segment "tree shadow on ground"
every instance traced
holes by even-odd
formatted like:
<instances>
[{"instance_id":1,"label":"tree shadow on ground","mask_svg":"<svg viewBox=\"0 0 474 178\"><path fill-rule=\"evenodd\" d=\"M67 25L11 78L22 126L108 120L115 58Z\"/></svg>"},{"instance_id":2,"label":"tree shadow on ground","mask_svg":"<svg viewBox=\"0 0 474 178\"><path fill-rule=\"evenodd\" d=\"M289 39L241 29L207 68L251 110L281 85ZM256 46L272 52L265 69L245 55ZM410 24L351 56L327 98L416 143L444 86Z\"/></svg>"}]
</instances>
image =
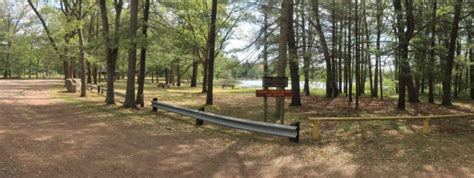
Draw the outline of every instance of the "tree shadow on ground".
<instances>
[{"instance_id":1,"label":"tree shadow on ground","mask_svg":"<svg viewBox=\"0 0 474 178\"><path fill-rule=\"evenodd\" d=\"M345 125L342 130L338 124L323 124L323 136L320 142L311 141L309 128L304 125L300 144L292 143L286 139L236 130L207 124L201 127L196 127L193 119L166 112L151 113L148 109L139 111L120 109L120 106L104 106L102 96L79 98L74 94L61 93L61 98L67 102L48 99L44 87L39 93L27 92L15 102L9 101L0 108L0 143L4 143L0 148L0 176L5 177L23 176L27 177L38 176L47 177L56 176L73 177L77 176L118 177L130 176L141 177L153 176L172 177L231 177L235 176L250 177L280 177L313 176L335 177L350 176L371 177L410 176L445 176L468 177L473 175L474 161L472 157L474 146L474 122L470 120L458 120L445 123L432 123L432 133L426 136L420 134L420 123L384 122ZM32 98L37 102L24 102Z\"/></svg>"}]
</instances>

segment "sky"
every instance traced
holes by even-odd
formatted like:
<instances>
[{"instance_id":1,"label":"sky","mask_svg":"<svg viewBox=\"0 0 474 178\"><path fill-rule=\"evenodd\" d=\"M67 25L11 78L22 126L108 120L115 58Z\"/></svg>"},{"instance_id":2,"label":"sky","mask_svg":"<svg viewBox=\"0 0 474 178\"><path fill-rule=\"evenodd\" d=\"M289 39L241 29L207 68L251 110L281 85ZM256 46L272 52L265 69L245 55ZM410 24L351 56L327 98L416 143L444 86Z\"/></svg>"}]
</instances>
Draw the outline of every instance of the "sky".
<instances>
[{"instance_id":1,"label":"sky","mask_svg":"<svg viewBox=\"0 0 474 178\"><path fill-rule=\"evenodd\" d=\"M246 51L232 52L235 50L241 49L247 46L253 41L255 40L255 37L259 30L260 30L260 26L247 22L243 22L236 28L233 34L233 38L229 40L224 50L228 52L229 56L235 56L240 61L253 61L257 60L258 55L260 50L256 51L252 49L252 48Z\"/></svg>"}]
</instances>

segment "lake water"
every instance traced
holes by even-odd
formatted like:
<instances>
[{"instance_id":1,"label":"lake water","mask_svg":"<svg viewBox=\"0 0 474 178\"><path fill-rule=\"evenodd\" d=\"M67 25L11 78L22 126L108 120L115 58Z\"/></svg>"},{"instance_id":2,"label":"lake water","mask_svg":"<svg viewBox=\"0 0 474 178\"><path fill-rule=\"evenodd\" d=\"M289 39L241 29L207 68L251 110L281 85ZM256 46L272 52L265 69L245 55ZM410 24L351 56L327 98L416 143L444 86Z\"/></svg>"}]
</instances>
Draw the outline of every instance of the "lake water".
<instances>
[{"instance_id":1,"label":"lake water","mask_svg":"<svg viewBox=\"0 0 474 178\"><path fill-rule=\"evenodd\" d=\"M260 80L238 80L239 84L238 85L242 88L262 88L262 81ZM326 89L325 88L325 83L321 82L310 82L310 88ZM304 81L301 81L300 84L301 90L304 86ZM288 85L287 89L291 89L291 81L289 81L289 85Z\"/></svg>"},{"instance_id":2,"label":"lake water","mask_svg":"<svg viewBox=\"0 0 474 178\"><path fill-rule=\"evenodd\" d=\"M236 80L239 82L238 86L240 86L242 88L262 88L262 81L260 80ZM310 82L310 89L325 89L325 83L321 82ZM394 89L390 86L384 85L384 90L389 90ZM300 88L303 89L304 87L304 81L300 81ZM291 89L291 82L290 80L288 86L286 89ZM344 83L342 85L344 88Z\"/></svg>"}]
</instances>

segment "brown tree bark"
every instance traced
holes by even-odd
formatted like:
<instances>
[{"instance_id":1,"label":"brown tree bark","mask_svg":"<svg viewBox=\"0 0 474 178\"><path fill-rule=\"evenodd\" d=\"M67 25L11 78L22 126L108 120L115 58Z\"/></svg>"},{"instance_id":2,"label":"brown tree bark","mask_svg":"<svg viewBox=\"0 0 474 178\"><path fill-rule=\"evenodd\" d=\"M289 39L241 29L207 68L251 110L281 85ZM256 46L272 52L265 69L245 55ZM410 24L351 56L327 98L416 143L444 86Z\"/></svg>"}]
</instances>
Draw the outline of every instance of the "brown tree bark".
<instances>
[{"instance_id":1,"label":"brown tree bark","mask_svg":"<svg viewBox=\"0 0 474 178\"><path fill-rule=\"evenodd\" d=\"M413 5L411 0L405 0L406 16L406 28L403 22L403 15L401 3L401 0L394 0L393 2L395 10L397 17L397 34L399 41L398 47L399 53L399 66L400 70L399 77L399 91L398 110L405 110L405 99L406 87L408 90L409 98L410 102L414 103L419 101L416 92L413 82L411 73L410 66L408 59L408 47L414 31L414 25Z\"/></svg>"},{"instance_id":2,"label":"brown tree bark","mask_svg":"<svg viewBox=\"0 0 474 178\"><path fill-rule=\"evenodd\" d=\"M431 19L431 31L429 54L428 62L428 66L434 66L435 62L434 55L435 42L436 26L436 18L437 4L437 0L434 0L433 5ZM428 102L434 104L434 71L432 70L428 70Z\"/></svg>"},{"instance_id":3,"label":"brown tree bark","mask_svg":"<svg viewBox=\"0 0 474 178\"><path fill-rule=\"evenodd\" d=\"M164 71L165 75L165 84L170 84L169 70L168 67L165 67Z\"/></svg>"},{"instance_id":4,"label":"brown tree bark","mask_svg":"<svg viewBox=\"0 0 474 178\"><path fill-rule=\"evenodd\" d=\"M132 43L129 49L128 54L129 54L128 59L128 64L126 94L125 98L124 107L129 108L134 108L136 107L135 100L135 86L136 64L136 56L137 52L136 49L137 45L136 38L137 29L138 25L137 26L138 14L138 0L131 0L130 7L130 20L129 35L129 39Z\"/></svg>"},{"instance_id":5,"label":"brown tree bark","mask_svg":"<svg viewBox=\"0 0 474 178\"><path fill-rule=\"evenodd\" d=\"M108 18L107 11L106 0L98 0L99 2L99 7L101 15L102 26L102 30L104 41L105 47L106 69L107 75L106 84L107 82L106 88L107 86L106 98L105 103L109 105L115 103L114 96L114 83L115 69L116 59L115 61L112 55L112 45L110 37ZM101 80L101 76L99 73L99 83ZM121 12L116 12L117 15Z\"/></svg>"},{"instance_id":6,"label":"brown tree bark","mask_svg":"<svg viewBox=\"0 0 474 178\"><path fill-rule=\"evenodd\" d=\"M98 76L98 71L97 64L94 63L93 66L93 84L97 84L98 82L98 77L97 74Z\"/></svg>"},{"instance_id":7,"label":"brown tree bark","mask_svg":"<svg viewBox=\"0 0 474 178\"><path fill-rule=\"evenodd\" d=\"M376 55L374 77L374 91L372 96L375 97L377 97L379 77L379 64L381 61L381 49L380 45L382 25L382 13L381 0L376 0L376 28L377 32L376 37ZM382 97L382 89L380 90L381 94L381 99ZM381 84L380 87L382 87Z\"/></svg>"},{"instance_id":8,"label":"brown tree bark","mask_svg":"<svg viewBox=\"0 0 474 178\"><path fill-rule=\"evenodd\" d=\"M194 60L196 61L193 61L192 66L192 71L191 82L190 87L197 87L197 80L198 70L199 64L198 60Z\"/></svg>"},{"instance_id":9,"label":"brown tree bark","mask_svg":"<svg viewBox=\"0 0 474 178\"><path fill-rule=\"evenodd\" d=\"M454 61L455 51L458 35L459 23L461 11L462 4L462 0L457 0L455 4L455 9L450 35L450 41L448 49L448 54L444 73L443 90L443 98L442 105L447 106L448 106L452 105L451 96L451 87L452 73L453 65Z\"/></svg>"},{"instance_id":10,"label":"brown tree bark","mask_svg":"<svg viewBox=\"0 0 474 178\"><path fill-rule=\"evenodd\" d=\"M333 85L332 87L333 81L332 66L331 61L331 57L327 43L327 42L325 38L324 33L322 30L320 19L319 10L319 1L317 0L312 0L312 8L315 18L315 24L313 24L319 37L322 49L323 49L323 54L326 64L326 97L331 98L334 96L333 93Z\"/></svg>"},{"instance_id":11,"label":"brown tree bark","mask_svg":"<svg viewBox=\"0 0 474 178\"><path fill-rule=\"evenodd\" d=\"M286 77L287 53L287 47L288 29L289 13L291 4L290 1L283 1L281 2L280 21L280 27L279 44L278 51L277 72L277 76L280 77ZM284 124L283 116L284 112L284 98L280 97L276 97L275 111L275 115L279 117L281 119L279 123ZM280 87L277 89L285 89L281 87Z\"/></svg>"},{"instance_id":12,"label":"brown tree bark","mask_svg":"<svg viewBox=\"0 0 474 178\"><path fill-rule=\"evenodd\" d=\"M372 66L370 50L370 35L368 21L367 23L368 19L366 4L366 0L362 0L364 21L365 34L366 40L366 59L367 69L366 69L368 72L370 91L372 97L377 97L377 90L375 87L372 70Z\"/></svg>"},{"instance_id":13,"label":"brown tree bark","mask_svg":"<svg viewBox=\"0 0 474 178\"><path fill-rule=\"evenodd\" d=\"M140 52L140 65L138 81L138 86L136 100L136 104L144 105L144 92L145 74L146 66L147 48L146 43L142 45ZM143 38L146 40L147 38L148 20L149 18L150 0L144 0L144 5L142 31Z\"/></svg>"},{"instance_id":14,"label":"brown tree bark","mask_svg":"<svg viewBox=\"0 0 474 178\"><path fill-rule=\"evenodd\" d=\"M469 55L470 67L469 65L470 73L469 71L470 75L469 77L470 79L470 94L471 100L474 100L474 48L470 48L469 51ZM472 27L468 28L468 37L467 39L469 44L472 44L472 38L474 35L474 28L471 26ZM469 22L472 23L472 19L473 19L471 16L471 20L470 18Z\"/></svg>"},{"instance_id":15,"label":"brown tree bark","mask_svg":"<svg viewBox=\"0 0 474 178\"><path fill-rule=\"evenodd\" d=\"M181 77L180 64L178 60L176 67L176 71L177 81L177 86L180 87L181 85Z\"/></svg>"},{"instance_id":16,"label":"brown tree bark","mask_svg":"<svg viewBox=\"0 0 474 178\"><path fill-rule=\"evenodd\" d=\"M208 42L207 44L209 52L208 67L208 75L207 79L208 81L207 90L206 105L213 105L213 85L215 54L215 49L216 29L217 9L217 0L212 0L211 19L209 36L208 37Z\"/></svg>"},{"instance_id":17,"label":"brown tree bark","mask_svg":"<svg viewBox=\"0 0 474 178\"><path fill-rule=\"evenodd\" d=\"M456 98L458 98L458 94L461 84L460 79L461 81L462 73L462 68L459 64L455 64L454 66L455 74L454 84L453 89L454 87L454 93L453 97ZM457 40L457 44L455 48L456 48L456 56L461 56L461 44L459 40Z\"/></svg>"},{"instance_id":18,"label":"brown tree bark","mask_svg":"<svg viewBox=\"0 0 474 178\"><path fill-rule=\"evenodd\" d=\"M331 13L332 27L331 25L332 34L331 57L331 81L332 93L332 97L336 98L337 97L339 93L337 83L336 81L337 77L337 29L337 21L335 8L336 4L336 0L332 1Z\"/></svg>"},{"instance_id":19,"label":"brown tree bark","mask_svg":"<svg viewBox=\"0 0 474 178\"><path fill-rule=\"evenodd\" d=\"M361 92L360 91L361 87L360 86L360 62L360 46L359 27L360 21L358 13L358 0L355 0L355 30L354 28L355 33L354 35L356 39L355 40L355 46L356 54L355 65L356 81L355 86L356 84L356 109L359 109L359 97Z\"/></svg>"},{"instance_id":20,"label":"brown tree bark","mask_svg":"<svg viewBox=\"0 0 474 178\"><path fill-rule=\"evenodd\" d=\"M205 93L209 90L207 90L208 74L208 56L206 53L205 58L206 60L202 62L203 69L202 84L202 91L200 92Z\"/></svg>"},{"instance_id":21,"label":"brown tree bark","mask_svg":"<svg viewBox=\"0 0 474 178\"><path fill-rule=\"evenodd\" d=\"M348 82L348 95L349 99L348 101L350 104L353 100L352 99L353 83L352 66L352 24L352 0L348 0L349 8L349 13L348 34L348 44L347 61L346 66L347 64Z\"/></svg>"},{"instance_id":22,"label":"brown tree bark","mask_svg":"<svg viewBox=\"0 0 474 178\"><path fill-rule=\"evenodd\" d=\"M297 50L295 38L295 32L293 24L293 5L292 0L289 4L288 15L288 31L287 35L288 35L287 39L289 51L289 59L290 71L292 91L292 99L290 105L291 106L301 106L300 91L299 65L297 53Z\"/></svg>"},{"instance_id":23,"label":"brown tree bark","mask_svg":"<svg viewBox=\"0 0 474 178\"><path fill-rule=\"evenodd\" d=\"M308 96L310 95L309 78L310 61L311 57L309 52L307 51L310 49L309 44L309 40L307 40L306 26L305 11L305 0L301 0L301 16L302 34L303 54L303 62L304 82L304 93L307 97ZM265 47L268 48L268 44L265 43ZM266 41L266 36L265 39Z\"/></svg>"},{"instance_id":24,"label":"brown tree bark","mask_svg":"<svg viewBox=\"0 0 474 178\"><path fill-rule=\"evenodd\" d=\"M89 61L86 61L87 71L87 83L90 84L92 83L92 69L91 65Z\"/></svg>"}]
</instances>

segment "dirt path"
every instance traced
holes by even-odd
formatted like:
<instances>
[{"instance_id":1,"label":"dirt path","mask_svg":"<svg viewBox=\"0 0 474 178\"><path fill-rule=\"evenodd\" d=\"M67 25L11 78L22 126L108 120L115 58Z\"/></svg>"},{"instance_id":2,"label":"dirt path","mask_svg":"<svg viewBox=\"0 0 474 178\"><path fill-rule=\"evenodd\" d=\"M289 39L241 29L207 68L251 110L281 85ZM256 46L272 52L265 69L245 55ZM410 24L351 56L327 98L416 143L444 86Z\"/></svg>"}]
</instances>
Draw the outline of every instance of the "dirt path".
<instances>
[{"instance_id":1,"label":"dirt path","mask_svg":"<svg viewBox=\"0 0 474 178\"><path fill-rule=\"evenodd\" d=\"M399 175L414 176L452 175L461 177L473 175L471 148L458 148L473 138L461 139L454 146L459 149L453 151L438 139L428 140L421 138L427 145L438 144L441 148L435 147L428 151L450 155L454 151L457 157L433 157L432 160L415 162L427 156L417 152L413 147L403 147L402 143L420 140L409 138L397 138L394 147L388 147L390 141L379 141L375 138L366 144L353 141L348 144L343 141L318 144L308 143L294 144L282 138L273 138L261 141L258 135L248 134L242 139L227 132L214 131L208 128L197 128L190 124L163 114L153 115L153 124L130 124L125 121L115 122L113 117L103 112L87 112L79 107L56 98L51 91L51 87L62 85L60 81L18 80L0 81L0 177L52 177L83 177L87 176L100 177L129 177L133 176L172 177L290 177L303 175L312 176L331 177L351 176L374 177ZM400 148L404 148L404 152L400 154ZM453 167L445 166L450 163ZM375 155L370 152L376 150Z\"/></svg>"},{"instance_id":2,"label":"dirt path","mask_svg":"<svg viewBox=\"0 0 474 178\"><path fill-rule=\"evenodd\" d=\"M279 175L279 172L267 172L275 169L261 169L251 166L256 161L252 158L239 156L238 150L240 142L229 142L221 138L200 138L199 133L185 132L179 135L161 134L162 135L148 134L135 125L120 124L104 122L103 116L86 113L75 107L51 96L50 87L61 85L60 81L23 81L9 80L0 82L0 177L21 176L38 176L42 177L59 176L63 177L78 176L120 177L125 176L163 176L167 177L222 176L236 175L248 176L260 173L268 175ZM244 158L248 163L243 163Z\"/></svg>"}]
</instances>

